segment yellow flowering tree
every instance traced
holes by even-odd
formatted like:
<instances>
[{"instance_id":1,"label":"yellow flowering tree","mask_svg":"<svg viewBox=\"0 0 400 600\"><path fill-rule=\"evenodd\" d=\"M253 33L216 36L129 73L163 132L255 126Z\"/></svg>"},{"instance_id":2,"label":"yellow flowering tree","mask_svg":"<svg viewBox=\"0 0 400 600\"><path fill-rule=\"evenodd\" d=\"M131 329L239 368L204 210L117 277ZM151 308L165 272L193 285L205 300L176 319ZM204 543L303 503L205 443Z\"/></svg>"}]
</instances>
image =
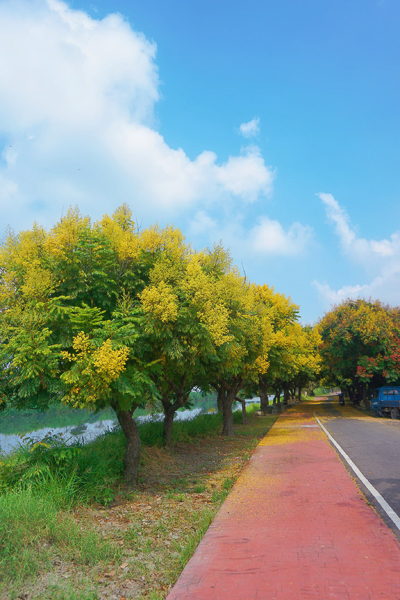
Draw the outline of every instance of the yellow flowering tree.
<instances>
[{"instance_id":1,"label":"yellow flowering tree","mask_svg":"<svg viewBox=\"0 0 400 600\"><path fill-rule=\"evenodd\" d=\"M122 206L111 217L107 216L95 224L72 208L49 232L35 224L32 229L18 234L8 233L0 249L0 309L2 313L0 357L3 375L0 387L1 406L30 407L44 409L51 403L61 401L74 407L96 410L108 406L113 407L126 438L125 472L128 482L135 483L137 479L140 450L139 432L133 417L134 411L150 393L155 397L157 393L149 373L158 368L156 363L149 364L141 362L140 335L143 314L140 310L132 310L136 299L146 286L149 271L155 260L154 245L161 233L154 230L137 231L127 206Z\"/></svg>"},{"instance_id":2,"label":"yellow flowering tree","mask_svg":"<svg viewBox=\"0 0 400 600\"><path fill-rule=\"evenodd\" d=\"M210 251L195 252L181 239L177 239L170 249L167 244L161 248L154 265L149 274L149 282L140 295L140 302L144 317L142 333L143 347L148 348L142 360L158 361L160 369L152 375L164 413L163 435L165 444L169 445L171 441L173 422L176 411L187 403L194 387L205 389L209 388L208 366L217 349L229 340L229 316L224 302L219 298L221 289L220 270L224 254L219 246Z\"/></svg>"},{"instance_id":3,"label":"yellow flowering tree","mask_svg":"<svg viewBox=\"0 0 400 600\"><path fill-rule=\"evenodd\" d=\"M250 285L231 263L226 262L224 270L220 275L218 293L214 298L224 307L225 321L224 343L219 346L214 354L210 356L208 369L209 377L218 395L218 401L223 413L223 435L229 436L234 434L232 407L240 392L245 388L251 389L256 384L260 373L266 372L269 367L269 354L273 330L269 313L259 302L256 286Z\"/></svg>"},{"instance_id":4,"label":"yellow flowering tree","mask_svg":"<svg viewBox=\"0 0 400 600\"><path fill-rule=\"evenodd\" d=\"M293 303L291 299L275 291L273 287L264 284L256 286L254 291L259 308L260 314L267 316L272 330L269 334L268 361L268 367L258 372L258 387L260 399L260 409L265 414L269 405L268 396L268 390L272 388L275 392L275 400L280 397L281 386L280 379L282 379L283 371L284 366L290 356L291 342L291 334L293 331L293 326L297 321L299 307Z\"/></svg>"}]
</instances>

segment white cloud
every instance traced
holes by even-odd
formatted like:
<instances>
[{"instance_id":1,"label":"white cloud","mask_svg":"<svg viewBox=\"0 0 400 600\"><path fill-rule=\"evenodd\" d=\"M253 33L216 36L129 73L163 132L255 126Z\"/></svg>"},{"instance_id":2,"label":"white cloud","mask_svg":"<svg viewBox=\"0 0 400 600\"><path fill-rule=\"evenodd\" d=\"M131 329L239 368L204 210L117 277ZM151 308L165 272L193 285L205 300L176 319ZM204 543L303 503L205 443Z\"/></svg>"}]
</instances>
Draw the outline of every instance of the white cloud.
<instances>
[{"instance_id":1,"label":"white cloud","mask_svg":"<svg viewBox=\"0 0 400 600\"><path fill-rule=\"evenodd\" d=\"M211 243L222 239L226 246L230 247L234 254L242 259L245 255L248 259L263 258L270 256L295 257L304 254L308 248L313 236L313 229L308 226L304 226L299 223L293 223L286 231L279 221L270 219L266 216L259 217L258 223L248 230L243 227L241 215L231 219L222 226L204 211L199 211L191 223L190 232L194 235L207 234Z\"/></svg>"},{"instance_id":2,"label":"white cloud","mask_svg":"<svg viewBox=\"0 0 400 600\"><path fill-rule=\"evenodd\" d=\"M345 210L341 208L339 204L335 199L332 194L324 193L317 194L324 204L326 209L327 218L335 225L335 230L339 238L344 249L347 250L355 239L355 233L351 229L349 225L349 217Z\"/></svg>"},{"instance_id":3,"label":"white cloud","mask_svg":"<svg viewBox=\"0 0 400 600\"><path fill-rule=\"evenodd\" d=\"M257 136L260 132L260 119L257 117L246 123L242 123L239 128L240 133L244 136L244 137L249 138Z\"/></svg>"},{"instance_id":4,"label":"white cloud","mask_svg":"<svg viewBox=\"0 0 400 600\"><path fill-rule=\"evenodd\" d=\"M258 147L256 146L249 146L243 150L241 156L229 157L228 161L218 170L217 179L222 186L236 196L241 197L245 200L251 202L257 200L258 196L261 189L266 197L272 193L272 186L274 175L274 171L265 168L264 160Z\"/></svg>"},{"instance_id":5,"label":"white cloud","mask_svg":"<svg viewBox=\"0 0 400 600\"><path fill-rule=\"evenodd\" d=\"M320 294L327 304L337 303L349 297L355 298L359 297L379 299L396 305L400 305L400 232L394 232L389 239L377 240L370 240L357 236L356 232L351 226L349 216L331 194L322 193L318 194L325 206L328 219L334 226L342 250L349 260L361 266L370 282L349 286L344 286L337 290L333 290L327 283L313 282Z\"/></svg>"},{"instance_id":6,"label":"white cloud","mask_svg":"<svg viewBox=\"0 0 400 600\"><path fill-rule=\"evenodd\" d=\"M195 216L191 222L190 227L190 233L193 235L198 235L207 234L212 236L218 230L218 226L216 221L212 218L204 211L198 211Z\"/></svg>"},{"instance_id":7,"label":"white cloud","mask_svg":"<svg viewBox=\"0 0 400 600\"><path fill-rule=\"evenodd\" d=\"M293 223L286 232L281 224L276 220L272 220L267 217L261 217L259 224L252 229L250 236L254 249L259 252L266 254L271 254L285 256L295 256L304 253L312 237L312 229L308 226L304 226L299 223Z\"/></svg>"},{"instance_id":8,"label":"white cloud","mask_svg":"<svg viewBox=\"0 0 400 600\"><path fill-rule=\"evenodd\" d=\"M71 204L78 202L82 209L96 216L125 201L131 204L135 214L173 218L181 211L199 204L223 203L229 200L252 202L271 194L275 170L267 166L258 147L250 146L221 164L214 152L204 151L194 160L190 160L182 148L172 149L155 128L154 108L159 98L159 83L155 44L136 31L117 13L98 20L81 11L73 9L60 0L0 0L0 134L8 139L0 163L0 211L2 222L28 220L28 225L42 208L41 220L54 220Z\"/></svg>"}]
</instances>

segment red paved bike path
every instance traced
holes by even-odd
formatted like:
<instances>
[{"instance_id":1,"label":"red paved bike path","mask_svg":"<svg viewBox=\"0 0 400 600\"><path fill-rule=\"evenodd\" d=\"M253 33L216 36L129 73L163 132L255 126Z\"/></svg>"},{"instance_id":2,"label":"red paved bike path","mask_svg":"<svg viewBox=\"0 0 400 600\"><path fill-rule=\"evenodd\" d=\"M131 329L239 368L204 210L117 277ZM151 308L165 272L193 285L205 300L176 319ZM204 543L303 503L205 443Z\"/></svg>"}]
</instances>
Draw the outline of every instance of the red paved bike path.
<instances>
[{"instance_id":1,"label":"red paved bike path","mask_svg":"<svg viewBox=\"0 0 400 600\"><path fill-rule=\"evenodd\" d=\"M400 600L400 546L392 533L364 499L357 487L323 434L316 425L313 415L316 405L308 403L293 407L281 416L256 450L170 594L167 600L376 600Z\"/></svg>"}]
</instances>

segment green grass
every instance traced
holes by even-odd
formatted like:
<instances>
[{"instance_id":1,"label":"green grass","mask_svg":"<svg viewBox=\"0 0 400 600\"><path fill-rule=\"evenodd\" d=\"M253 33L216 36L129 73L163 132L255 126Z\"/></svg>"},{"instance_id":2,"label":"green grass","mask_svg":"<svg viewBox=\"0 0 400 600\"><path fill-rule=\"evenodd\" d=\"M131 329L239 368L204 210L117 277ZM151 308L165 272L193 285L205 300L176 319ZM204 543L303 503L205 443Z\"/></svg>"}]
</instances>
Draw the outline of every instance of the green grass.
<instances>
[{"instance_id":1,"label":"green grass","mask_svg":"<svg viewBox=\"0 0 400 600\"><path fill-rule=\"evenodd\" d=\"M47 436L39 443L28 440L0 462L0 492L31 489L39 493L45 493L58 507L69 508L76 504L87 504L94 501L106 505L113 501L115 486L120 479L123 471L123 459L125 444L123 436L120 432L107 432L89 444L76 443L68 447L60 436Z\"/></svg>"},{"instance_id":2,"label":"green grass","mask_svg":"<svg viewBox=\"0 0 400 600\"><path fill-rule=\"evenodd\" d=\"M125 439L120 429L103 434L90 443L84 444L79 441L67 446L60 435L46 436L39 444L29 438L9 455L0 462L0 493L13 490L31 489L45 492L57 506L67 509L74 505L95 502L107 505L113 501L116 488L122 479L123 469L123 460L126 444ZM219 435L222 425L221 415L200 415L191 421L174 422L172 444L187 442L197 438ZM143 446L162 446L162 423L145 423L139 427L140 435Z\"/></svg>"},{"instance_id":3,"label":"green grass","mask_svg":"<svg viewBox=\"0 0 400 600\"><path fill-rule=\"evenodd\" d=\"M193 513L192 518L194 532L188 536L184 544L176 544L175 549L179 554L177 565L178 568L174 578L177 578L192 556L198 545L206 532L212 521L215 513L207 509L206 509L200 513Z\"/></svg>"},{"instance_id":4,"label":"green grass","mask_svg":"<svg viewBox=\"0 0 400 600\"><path fill-rule=\"evenodd\" d=\"M319 396L327 394L329 391L329 389L324 387L318 387L313 390L315 396Z\"/></svg>"},{"instance_id":5,"label":"green grass","mask_svg":"<svg viewBox=\"0 0 400 600\"><path fill-rule=\"evenodd\" d=\"M41 592L40 596L36 596L34 600L99 600L99 596L97 591L91 589L83 590L65 589L61 589L57 586L52 586L46 591L44 595Z\"/></svg>"},{"instance_id":6,"label":"green grass","mask_svg":"<svg viewBox=\"0 0 400 600\"><path fill-rule=\"evenodd\" d=\"M222 416L216 413L212 414L201 414L189 421L180 421L174 422L172 438L172 444L188 442L195 438L212 436L221 433L222 427ZM162 432L163 426L162 422L158 422L154 423L150 422L139 426L141 442L145 446L157 446L161 447L163 445Z\"/></svg>"},{"instance_id":7,"label":"green grass","mask_svg":"<svg viewBox=\"0 0 400 600\"><path fill-rule=\"evenodd\" d=\"M91 531L83 531L76 525L72 516L67 512L62 512L52 500L44 494L36 493L29 489L13 492L7 492L0 497L0 581L15 583L29 577L36 575L41 568L45 566L49 567L51 557L55 555L61 556L63 560L72 561L76 564L87 565L94 565L101 561L115 559L115 551L95 533Z\"/></svg>"}]
</instances>

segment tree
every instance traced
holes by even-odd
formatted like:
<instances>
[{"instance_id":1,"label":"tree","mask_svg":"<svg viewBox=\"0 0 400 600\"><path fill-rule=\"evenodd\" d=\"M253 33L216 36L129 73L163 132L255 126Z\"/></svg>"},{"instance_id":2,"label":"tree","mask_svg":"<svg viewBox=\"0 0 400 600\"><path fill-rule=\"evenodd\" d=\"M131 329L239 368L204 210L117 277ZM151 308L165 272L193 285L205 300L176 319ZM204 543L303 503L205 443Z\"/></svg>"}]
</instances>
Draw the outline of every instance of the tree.
<instances>
[{"instance_id":1,"label":"tree","mask_svg":"<svg viewBox=\"0 0 400 600\"><path fill-rule=\"evenodd\" d=\"M268 358L268 353L272 331L269 314L260 303L256 291L256 287L251 285L234 269L227 270L220 280L220 293L217 297L227 316L228 338L226 342L220 346L210 362L209 370L211 379L216 390L223 409L223 435L234 435L232 406L242 389L246 387L250 388L257 382L259 373L265 372L269 365Z\"/></svg>"},{"instance_id":2,"label":"tree","mask_svg":"<svg viewBox=\"0 0 400 600\"><path fill-rule=\"evenodd\" d=\"M355 400L357 392L361 391L366 408L370 407L369 391L388 376L390 381L396 380L396 357L397 341L399 337L399 310L391 308L378 301L355 300L347 299L327 313L320 322L319 327L322 340L320 351L323 363L323 374L328 385L337 385L345 388L351 399Z\"/></svg>"},{"instance_id":3,"label":"tree","mask_svg":"<svg viewBox=\"0 0 400 600\"><path fill-rule=\"evenodd\" d=\"M48 232L35 224L32 229L16 235L9 232L0 250L0 309L2 313L0 358L3 376L1 387L3 406L46 408L52 403L61 401L77 408L86 407L95 411L109 405L114 409L128 443L124 460L126 480L134 485L137 481L140 447L140 438L133 414L146 395L157 393L150 375L160 367L157 363L144 363L141 359L141 331L143 315L140 310L132 311L133 300L145 289L149 267L159 249L159 240L151 229L139 233L132 222L129 208L123 205L113 215L93 224L76 209L72 210Z\"/></svg>"},{"instance_id":4,"label":"tree","mask_svg":"<svg viewBox=\"0 0 400 600\"><path fill-rule=\"evenodd\" d=\"M141 307L145 315L142 333L142 339L146 349L146 361L159 360L160 370L152 376L164 413L163 435L165 444L169 445L171 441L173 421L175 412L187 403L193 387L201 388L208 392L209 386L207 368L209 357L215 354L217 348L228 340L225 309L217 300L219 282L215 267L216 261L215 253L220 253L220 247L212 252L195 252L181 240L179 246L181 251L173 257L166 250L159 255L149 275L149 284L139 296Z\"/></svg>"},{"instance_id":5,"label":"tree","mask_svg":"<svg viewBox=\"0 0 400 600\"><path fill-rule=\"evenodd\" d=\"M292 374L290 365L291 361L292 338L294 330L293 327L298 317L298 312L299 308L288 298L282 294L275 292L274 288L266 285L255 287L255 292L257 300L262 309L262 313L268 315L272 332L268 335L269 339L268 344L268 369L258 372L258 381L260 398L261 404L260 409L265 415L268 405L268 389L272 387L275 391L275 398L279 398L288 376Z\"/></svg>"}]
</instances>

